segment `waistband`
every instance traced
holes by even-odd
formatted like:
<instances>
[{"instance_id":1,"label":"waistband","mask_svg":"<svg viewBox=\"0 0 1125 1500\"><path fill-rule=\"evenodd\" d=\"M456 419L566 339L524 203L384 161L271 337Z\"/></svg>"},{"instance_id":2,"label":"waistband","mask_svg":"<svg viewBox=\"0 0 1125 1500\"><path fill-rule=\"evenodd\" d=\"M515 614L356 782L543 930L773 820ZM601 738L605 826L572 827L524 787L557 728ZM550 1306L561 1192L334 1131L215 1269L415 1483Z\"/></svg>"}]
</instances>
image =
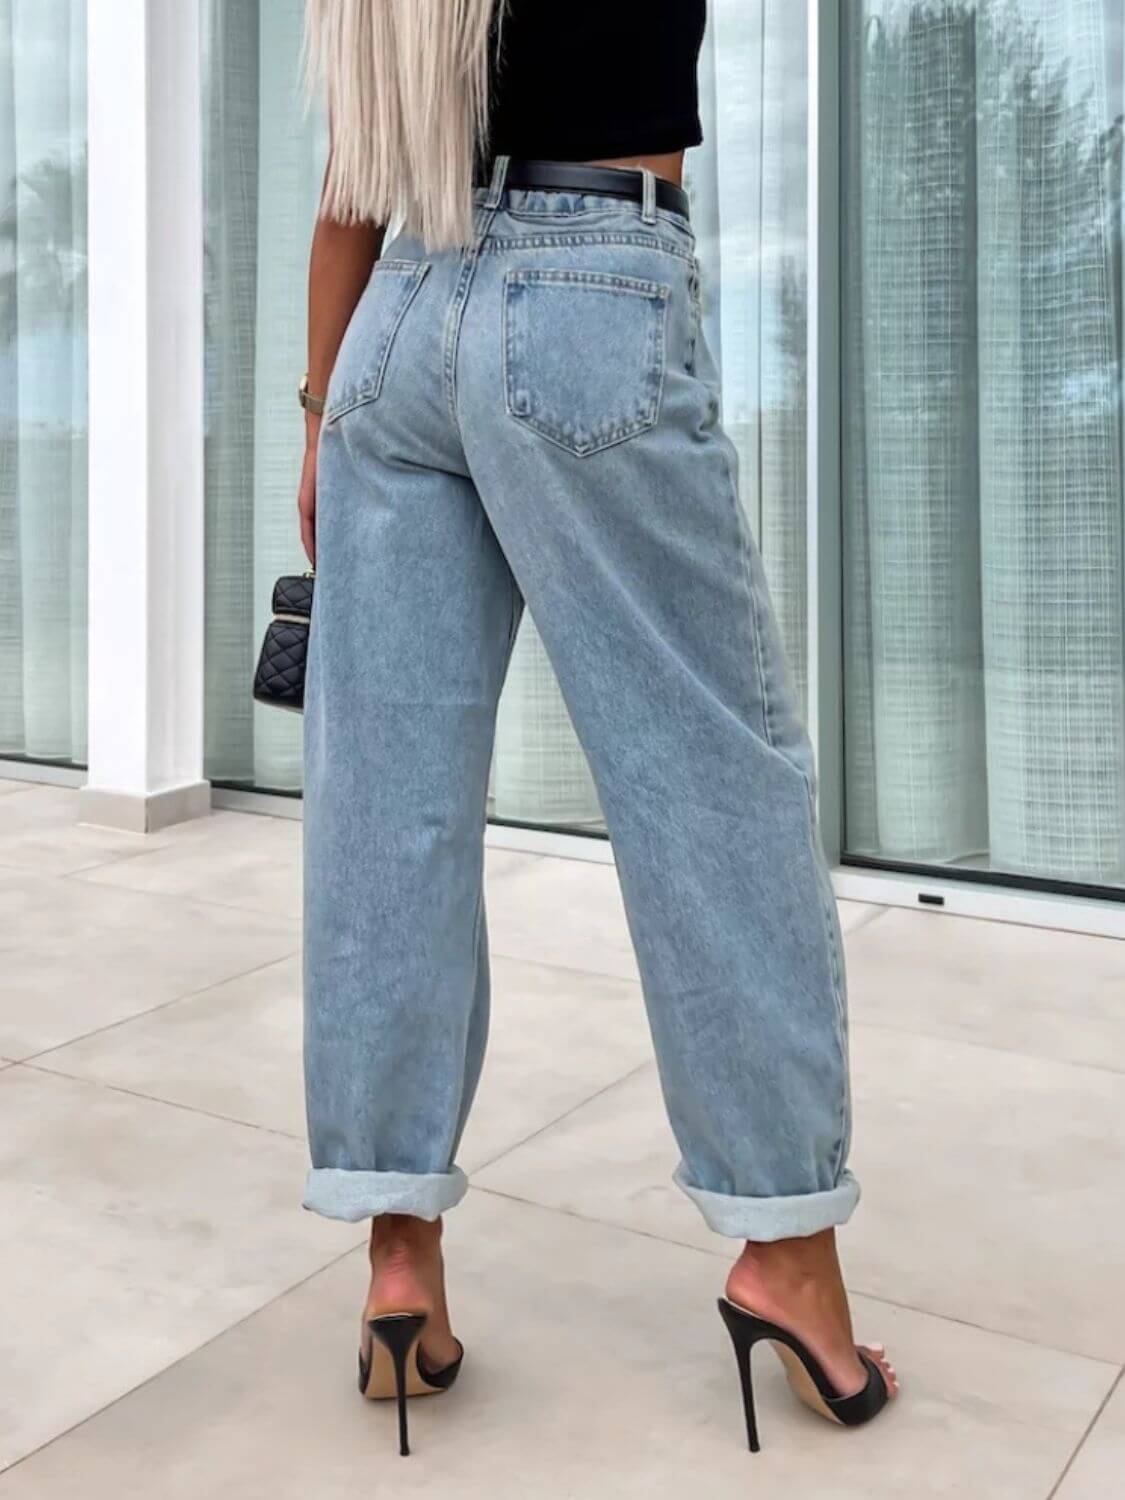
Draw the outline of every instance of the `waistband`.
<instances>
[{"instance_id":1,"label":"waistband","mask_svg":"<svg viewBox=\"0 0 1125 1500\"><path fill-rule=\"evenodd\" d=\"M557 191L623 199L640 203L645 219L653 218L657 209L689 217L689 198L682 188L646 169L622 169L565 162L503 157L499 156L483 177L478 177L479 185L489 187L489 204L496 207L505 189Z\"/></svg>"}]
</instances>

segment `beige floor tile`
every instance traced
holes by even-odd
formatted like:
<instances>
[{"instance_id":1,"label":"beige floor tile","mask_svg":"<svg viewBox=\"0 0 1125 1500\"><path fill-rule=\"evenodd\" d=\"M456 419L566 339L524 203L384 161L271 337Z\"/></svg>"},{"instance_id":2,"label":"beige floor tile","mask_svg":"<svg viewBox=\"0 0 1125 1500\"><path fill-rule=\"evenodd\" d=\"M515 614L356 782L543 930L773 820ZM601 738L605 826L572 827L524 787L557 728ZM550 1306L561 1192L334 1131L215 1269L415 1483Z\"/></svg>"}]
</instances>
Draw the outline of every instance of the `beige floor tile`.
<instances>
[{"instance_id":1,"label":"beige floor tile","mask_svg":"<svg viewBox=\"0 0 1125 1500\"><path fill-rule=\"evenodd\" d=\"M932 1035L980 1043L1125 1071L1125 941L923 912L891 910L853 935L847 949L851 1001L854 1018Z\"/></svg>"},{"instance_id":2,"label":"beige floor tile","mask_svg":"<svg viewBox=\"0 0 1125 1500\"><path fill-rule=\"evenodd\" d=\"M357 1243L357 1231L300 1213L298 1206L304 1160L299 1142L19 1066L0 1073L0 1221L4 1226L0 1266L0 1325L3 1329L3 1358L0 1362L0 1464L11 1462L157 1372Z\"/></svg>"},{"instance_id":3,"label":"beige floor tile","mask_svg":"<svg viewBox=\"0 0 1125 1500\"><path fill-rule=\"evenodd\" d=\"M465 1134L460 1159L470 1173L642 1065L653 1055L639 985L632 981L504 958L493 959L493 1013L489 1046L480 1088Z\"/></svg>"},{"instance_id":4,"label":"beige floor tile","mask_svg":"<svg viewBox=\"0 0 1125 1500\"><path fill-rule=\"evenodd\" d=\"M1121 1379L1102 1413L1078 1454L1057 1495L1057 1500L1113 1500L1125 1490L1125 1379Z\"/></svg>"},{"instance_id":5,"label":"beige floor tile","mask_svg":"<svg viewBox=\"0 0 1125 1500\"><path fill-rule=\"evenodd\" d=\"M869 924L885 915L888 909L881 906L848 900L842 900L837 903L842 931L846 934Z\"/></svg>"},{"instance_id":6,"label":"beige floor tile","mask_svg":"<svg viewBox=\"0 0 1125 1500\"><path fill-rule=\"evenodd\" d=\"M1119 1363L1125 1359L1125 1195L1125 1081L1116 1074L876 1028L854 1029L856 1136L853 1164L864 1186L864 1201L842 1239L851 1282L867 1293L1009 1334ZM713 1249L723 1249L667 1180L678 1155L664 1120L654 1074L647 1070L619 1084L478 1175L478 1184L547 1205Z\"/></svg>"},{"instance_id":7,"label":"beige floor tile","mask_svg":"<svg viewBox=\"0 0 1125 1500\"><path fill-rule=\"evenodd\" d=\"M266 967L59 1050L42 1059L43 1067L303 1137L305 1122L300 1062L301 1034L299 962L294 958ZM493 959L493 1014L488 1060L460 1157L468 1170L515 1145L645 1061L651 1051L639 988L626 981L500 958Z\"/></svg>"},{"instance_id":8,"label":"beige floor tile","mask_svg":"<svg viewBox=\"0 0 1125 1500\"><path fill-rule=\"evenodd\" d=\"M488 886L488 919L491 952L499 954L636 980L637 970L614 866L583 861L522 855L518 864Z\"/></svg>"},{"instance_id":9,"label":"beige floor tile","mask_svg":"<svg viewBox=\"0 0 1125 1500\"><path fill-rule=\"evenodd\" d=\"M956 1494L999 1500L1044 1498L1115 1374L1107 1367L914 1313L861 1303L859 1317L885 1331L910 1375L906 1398L868 1431L845 1433L816 1418L791 1398L776 1361L763 1351L756 1364L763 1452L755 1457L745 1451L734 1363L713 1306L714 1261L679 1247L475 1193L449 1221L448 1240L454 1309L469 1352L461 1382L448 1396L411 1404L414 1455L404 1463L394 1453L391 1407L361 1402L354 1388L355 1311L365 1283L361 1252L325 1271L0 1479L2 1500L179 1500L234 1495L243 1500L351 1500L365 1489L385 1500L401 1496L453 1494L466 1500L622 1496L648 1500L785 1495L790 1500L916 1500Z\"/></svg>"},{"instance_id":10,"label":"beige floor tile","mask_svg":"<svg viewBox=\"0 0 1125 1500\"><path fill-rule=\"evenodd\" d=\"M643 1232L725 1256L730 1242L708 1230L696 1209L671 1182L680 1155L664 1113L656 1067L652 1064L629 1076L532 1140L510 1152L475 1176L477 1186L594 1220Z\"/></svg>"},{"instance_id":11,"label":"beige floor tile","mask_svg":"<svg viewBox=\"0 0 1125 1500\"><path fill-rule=\"evenodd\" d=\"M78 789L23 783L9 783L14 789L0 799L0 867L22 868L38 874L64 875L105 865L109 861L126 859L163 846L168 834L142 835L78 823Z\"/></svg>"},{"instance_id":12,"label":"beige floor tile","mask_svg":"<svg viewBox=\"0 0 1125 1500\"><path fill-rule=\"evenodd\" d=\"M14 793L23 791L28 789L29 783L22 780L0 779L0 796L7 795Z\"/></svg>"},{"instance_id":13,"label":"beige floor tile","mask_svg":"<svg viewBox=\"0 0 1125 1500\"><path fill-rule=\"evenodd\" d=\"M37 1060L37 1066L54 1072L133 1091L138 1094L304 1139L305 1128L301 1073L301 999L299 958L295 955L264 966L56 1050Z\"/></svg>"},{"instance_id":14,"label":"beige floor tile","mask_svg":"<svg viewBox=\"0 0 1125 1500\"><path fill-rule=\"evenodd\" d=\"M1075 1352L1125 1363L1125 1143L1125 1078L1114 1073L941 1040L857 1026L855 1036L857 1117L854 1162L867 1194L847 1239L855 1283L870 1293Z\"/></svg>"},{"instance_id":15,"label":"beige floor tile","mask_svg":"<svg viewBox=\"0 0 1125 1500\"><path fill-rule=\"evenodd\" d=\"M298 943L295 930L276 920L210 905L94 885L78 879L38 878L27 873L0 868L0 971L4 996L0 1012L0 1048L6 1056L25 1058L292 952Z\"/></svg>"},{"instance_id":16,"label":"beige floor tile","mask_svg":"<svg viewBox=\"0 0 1125 1500\"><path fill-rule=\"evenodd\" d=\"M287 922L300 918L300 875L301 823L290 819L221 811L176 827L173 838L160 848L89 872L81 877L89 882L212 902L266 914Z\"/></svg>"}]
</instances>

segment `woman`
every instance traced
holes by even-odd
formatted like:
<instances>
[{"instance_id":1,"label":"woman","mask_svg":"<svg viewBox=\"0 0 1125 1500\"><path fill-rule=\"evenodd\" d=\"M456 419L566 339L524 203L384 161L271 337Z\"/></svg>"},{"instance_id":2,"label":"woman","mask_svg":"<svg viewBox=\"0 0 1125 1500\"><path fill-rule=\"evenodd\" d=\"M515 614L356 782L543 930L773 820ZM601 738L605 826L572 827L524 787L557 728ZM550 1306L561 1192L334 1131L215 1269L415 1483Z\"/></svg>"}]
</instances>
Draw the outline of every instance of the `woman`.
<instances>
[{"instance_id":1,"label":"woman","mask_svg":"<svg viewBox=\"0 0 1125 1500\"><path fill-rule=\"evenodd\" d=\"M700 331L699 279L681 174L684 148L700 141L696 79L706 0L510 0L499 18L488 0L309 0L310 69L326 83L333 144L311 264L308 445L300 501L304 543L318 570L306 704L306 1076L312 1160L305 1205L331 1217L372 1220L371 1269L359 1365L364 1394L399 1397L401 1451L406 1450L405 1395L449 1388L462 1359L444 1298L440 1220L467 1189L454 1158L480 1070L487 1029L488 965L481 883L486 790L497 701L525 599L545 644L594 773L620 871L670 1118L684 1158L676 1178L712 1228L744 1243L719 1304L738 1353L751 1449L757 1447L749 1371L754 1342L773 1341L801 1398L847 1426L869 1420L898 1388L880 1347L856 1349L833 1236L859 1199L846 1165L850 1123L843 968L835 908L814 822L812 750L799 718L758 557L737 501L734 451L719 427L716 373ZM385 223L406 225L379 257Z\"/></svg>"}]
</instances>

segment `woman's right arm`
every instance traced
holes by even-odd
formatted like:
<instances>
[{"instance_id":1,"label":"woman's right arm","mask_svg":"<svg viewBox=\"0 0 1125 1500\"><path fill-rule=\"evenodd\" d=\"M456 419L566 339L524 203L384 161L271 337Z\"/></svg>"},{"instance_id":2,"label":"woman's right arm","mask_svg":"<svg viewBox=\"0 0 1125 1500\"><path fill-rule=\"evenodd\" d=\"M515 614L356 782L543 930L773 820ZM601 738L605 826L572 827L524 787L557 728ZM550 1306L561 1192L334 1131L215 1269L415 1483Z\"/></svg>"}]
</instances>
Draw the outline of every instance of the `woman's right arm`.
<instances>
[{"instance_id":1,"label":"woman's right arm","mask_svg":"<svg viewBox=\"0 0 1125 1500\"><path fill-rule=\"evenodd\" d=\"M347 225L319 216L313 238L310 262L308 301L308 389L315 396L324 397L340 345L353 312L366 285L382 245L384 229L369 223ZM316 466L321 416L305 412L306 444L299 498L301 538L311 566L315 566Z\"/></svg>"}]
</instances>

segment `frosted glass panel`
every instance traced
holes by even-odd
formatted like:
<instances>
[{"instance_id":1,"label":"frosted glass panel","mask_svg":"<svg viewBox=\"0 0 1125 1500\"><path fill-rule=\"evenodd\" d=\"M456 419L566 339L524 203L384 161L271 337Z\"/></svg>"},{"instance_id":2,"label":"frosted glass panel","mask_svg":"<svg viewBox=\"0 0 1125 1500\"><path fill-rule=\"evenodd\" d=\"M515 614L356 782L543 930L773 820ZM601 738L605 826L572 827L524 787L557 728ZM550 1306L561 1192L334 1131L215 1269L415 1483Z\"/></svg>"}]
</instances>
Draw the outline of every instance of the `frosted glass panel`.
<instances>
[{"instance_id":1,"label":"frosted glass panel","mask_svg":"<svg viewBox=\"0 0 1125 1500\"><path fill-rule=\"evenodd\" d=\"M1116 0L865 0L844 8L844 431L846 840L849 851L898 861L961 865L1080 883L1120 884L1125 876L1125 716L1123 712L1121 326L1122 6Z\"/></svg>"},{"instance_id":2,"label":"frosted glass panel","mask_svg":"<svg viewBox=\"0 0 1125 1500\"><path fill-rule=\"evenodd\" d=\"M76 765L86 756L87 345L85 4L75 0L0 0L0 755Z\"/></svg>"}]
</instances>

